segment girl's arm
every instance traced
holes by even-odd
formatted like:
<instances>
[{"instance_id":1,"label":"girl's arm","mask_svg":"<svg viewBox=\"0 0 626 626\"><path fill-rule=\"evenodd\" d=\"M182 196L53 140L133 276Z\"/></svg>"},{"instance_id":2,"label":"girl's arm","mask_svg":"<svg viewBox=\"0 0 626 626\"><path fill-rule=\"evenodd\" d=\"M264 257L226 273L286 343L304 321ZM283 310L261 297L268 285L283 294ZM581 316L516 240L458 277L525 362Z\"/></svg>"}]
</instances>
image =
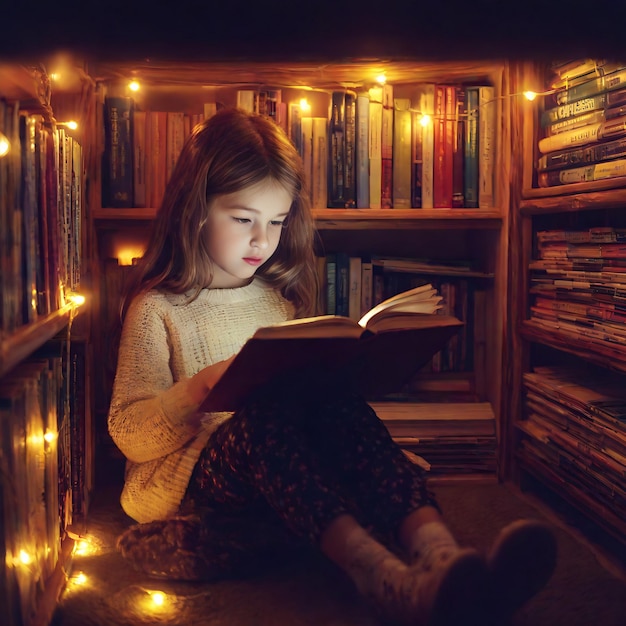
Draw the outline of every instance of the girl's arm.
<instances>
[{"instance_id":1,"label":"girl's arm","mask_svg":"<svg viewBox=\"0 0 626 626\"><path fill-rule=\"evenodd\" d=\"M208 366L193 376L174 383L171 367L170 342L165 322L158 309L150 299L145 298L130 307L125 322L120 343L117 368L108 420L109 433L116 444L127 458L135 462L144 462L154 460L180 449L191 442L202 430L198 406L210 388L217 380L231 359Z\"/></svg>"}]
</instances>

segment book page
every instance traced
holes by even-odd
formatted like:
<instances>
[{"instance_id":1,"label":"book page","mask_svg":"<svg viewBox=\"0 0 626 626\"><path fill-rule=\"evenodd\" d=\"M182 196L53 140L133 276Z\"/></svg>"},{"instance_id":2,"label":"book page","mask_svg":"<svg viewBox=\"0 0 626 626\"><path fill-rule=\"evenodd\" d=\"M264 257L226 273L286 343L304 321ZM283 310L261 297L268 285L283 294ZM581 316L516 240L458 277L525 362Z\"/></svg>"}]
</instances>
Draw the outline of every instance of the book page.
<instances>
[{"instance_id":1,"label":"book page","mask_svg":"<svg viewBox=\"0 0 626 626\"><path fill-rule=\"evenodd\" d=\"M272 326L261 328L254 334L254 339L282 339L305 338L319 338L346 337L359 338L364 330L353 320L344 316L324 315L286 321Z\"/></svg>"},{"instance_id":2,"label":"book page","mask_svg":"<svg viewBox=\"0 0 626 626\"><path fill-rule=\"evenodd\" d=\"M365 328L368 324L369 320L386 310L406 303L413 303L416 308L410 309L417 312L430 313L434 313L436 309L436 305L441 301L441 297L437 295L437 291L433 288L431 284L426 284L403 292L385 300L374 307L363 316L359 321L359 325Z\"/></svg>"}]
</instances>

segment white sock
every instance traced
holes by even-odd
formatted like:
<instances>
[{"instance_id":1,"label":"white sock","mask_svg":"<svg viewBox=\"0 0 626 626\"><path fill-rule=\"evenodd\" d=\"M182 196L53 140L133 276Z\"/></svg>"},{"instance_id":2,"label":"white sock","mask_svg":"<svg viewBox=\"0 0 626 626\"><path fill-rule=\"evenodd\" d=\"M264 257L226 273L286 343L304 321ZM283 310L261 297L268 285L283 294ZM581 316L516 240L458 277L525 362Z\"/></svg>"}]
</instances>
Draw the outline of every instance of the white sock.
<instances>
[{"instance_id":1,"label":"white sock","mask_svg":"<svg viewBox=\"0 0 626 626\"><path fill-rule=\"evenodd\" d=\"M431 566L437 561L442 560L446 560L459 549L458 545L456 541L447 526L441 522L436 521L426 523L418 527L411 539L410 553L411 563L419 560L427 566Z\"/></svg>"}]
</instances>

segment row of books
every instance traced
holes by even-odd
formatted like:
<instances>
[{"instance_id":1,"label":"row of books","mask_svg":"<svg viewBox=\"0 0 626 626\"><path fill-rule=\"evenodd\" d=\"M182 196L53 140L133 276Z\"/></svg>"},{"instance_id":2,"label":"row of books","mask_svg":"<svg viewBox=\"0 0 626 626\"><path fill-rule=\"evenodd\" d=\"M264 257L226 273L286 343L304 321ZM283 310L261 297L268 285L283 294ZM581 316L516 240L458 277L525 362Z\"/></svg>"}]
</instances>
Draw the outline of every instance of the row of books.
<instances>
[{"instance_id":1,"label":"row of books","mask_svg":"<svg viewBox=\"0 0 626 626\"><path fill-rule=\"evenodd\" d=\"M0 590L3 624L14 626L30 623L33 615L41 604L44 585L55 569L65 530L72 520L70 427L63 412L63 386L62 359L57 357L48 359L33 359L22 363L0 382L0 509L3 513L0 543L3 547L3 559L6 563L5 574Z\"/></svg>"},{"instance_id":2,"label":"row of books","mask_svg":"<svg viewBox=\"0 0 626 626\"><path fill-rule=\"evenodd\" d=\"M412 97L394 97L394 87L390 84L359 92L344 90L330 92L327 116L303 114L299 103L283 101L283 90L238 89L232 105L265 115L283 127L302 156L313 207L402 208L490 208L494 206L494 174L496 147L496 109L494 88L487 85L461 85L428 83L415 86ZM109 207L154 207L158 205L183 143L195 124L213 114L220 104L206 103L201 113L188 114L180 111L143 111L136 107L131 97L107 96L104 103L103 205Z\"/></svg>"},{"instance_id":3,"label":"row of books","mask_svg":"<svg viewBox=\"0 0 626 626\"><path fill-rule=\"evenodd\" d=\"M473 371L473 330L475 285L472 279L458 275L463 273L462 265L444 266L440 264L403 259L352 256L345 253L330 253L325 256L318 257L318 274L321 286L318 310L320 314L340 315L352 318L357 321L375 305L392 296L412 288L430 283L438 291L440 299L438 314L454 316L465 323L463 329L450 340L445 348L436 354L424 370L432 372L454 372ZM399 270L395 267L412 268Z\"/></svg>"},{"instance_id":4,"label":"row of books","mask_svg":"<svg viewBox=\"0 0 626 626\"><path fill-rule=\"evenodd\" d=\"M524 375L524 399L527 418L517 424L524 436L519 454L525 463L542 470L568 495L585 502L589 511L623 533L626 529L624 522L626 515L626 397L622 381L610 373L594 371L588 368L556 368L538 367Z\"/></svg>"},{"instance_id":5,"label":"row of books","mask_svg":"<svg viewBox=\"0 0 626 626\"><path fill-rule=\"evenodd\" d=\"M530 294L532 298L530 309L530 319L536 325L550 331L557 331L564 336L590 346L600 353L610 353L612 359L626 363L626 271L626 245L623 241L624 233L622 229L606 227L593 227L582 230L550 230L537 232L537 258L530 263Z\"/></svg>"},{"instance_id":6,"label":"row of books","mask_svg":"<svg viewBox=\"0 0 626 626\"><path fill-rule=\"evenodd\" d=\"M552 101L548 99L546 107L539 117L544 136L538 140L538 148L541 155L537 162L537 178L539 187L546 187L626 176L626 66L604 60L583 59L554 66L551 81L548 87L555 90Z\"/></svg>"},{"instance_id":7,"label":"row of books","mask_svg":"<svg viewBox=\"0 0 626 626\"><path fill-rule=\"evenodd\" d=\"M496 435L495 418L491 405L484 402L446 402L442 403L398 402L381 401L370 403L396 443L404 450L416 455L426 463L429 473L433 476L488 473L493 475L496 471Z\"/></svg>"},{"instance_id":8,"label":"row of books","mask_svg":"<svg viewBox=\"0 0 626 626\"><path fill-rule=\"evenodd\" d=\"M80 144L61 128L49 129L41 116L20 111L19 105L0 100L0 130L11 142L11 150L0 161L0 188L4 191L0 196L0 259L2 263L0 278L0 336L10 334L18 327L32 322L56 310L65 303L67 292L79 290L80 282L82 182L82 150Z\"/></svg>"}]
</instances>

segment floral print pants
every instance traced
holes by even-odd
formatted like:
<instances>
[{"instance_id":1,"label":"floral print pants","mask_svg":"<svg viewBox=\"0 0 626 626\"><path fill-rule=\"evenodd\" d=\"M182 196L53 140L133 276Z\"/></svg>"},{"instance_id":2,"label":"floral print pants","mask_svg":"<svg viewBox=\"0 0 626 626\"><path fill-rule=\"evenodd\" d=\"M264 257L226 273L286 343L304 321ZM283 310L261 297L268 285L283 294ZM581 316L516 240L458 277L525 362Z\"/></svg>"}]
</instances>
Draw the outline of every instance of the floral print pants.
<instances>
[{"instance_id":1,"label":"floral print pants","mask_svg":"<svg viewBox=\"0 0 626 626\"><path fill-rule=\"evenodd\" d=\"M208 524L215 520L215 528L232 528L233 532L222 533L222 549L227 552L232 547L233 558L261 547L259 540L266 546L273 539L317 544L325 528L340 514L349 513L379 538L393 541L400 522L408 513L426 504L437 507L434 495L427 489L424 471L409 460L392 440L385 426L365 401L356 396L321 391L316 395L295 391L288 393L274 391L258 397L220 426L211 436L197 463L181 508L181 512L203 511Z\"/></svg>"}]
</instances>

